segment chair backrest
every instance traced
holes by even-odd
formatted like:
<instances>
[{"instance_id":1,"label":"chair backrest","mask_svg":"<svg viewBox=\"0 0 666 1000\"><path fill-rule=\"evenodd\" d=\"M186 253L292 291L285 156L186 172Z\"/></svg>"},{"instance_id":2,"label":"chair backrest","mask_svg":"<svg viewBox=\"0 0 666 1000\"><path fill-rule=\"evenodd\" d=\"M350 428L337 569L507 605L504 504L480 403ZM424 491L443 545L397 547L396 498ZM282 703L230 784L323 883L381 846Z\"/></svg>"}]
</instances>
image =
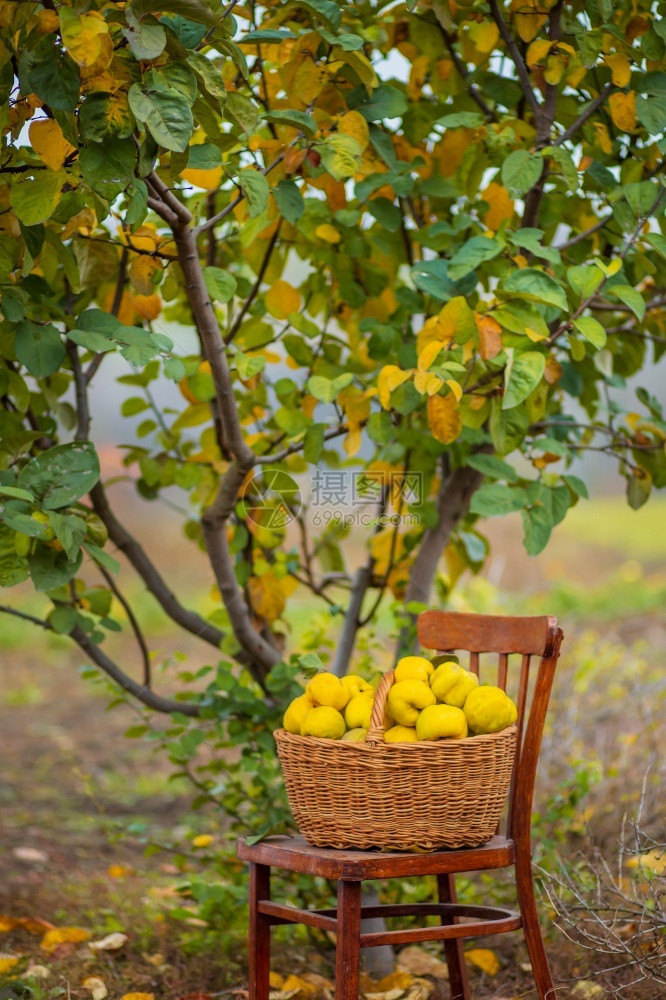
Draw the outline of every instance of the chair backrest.
<instances>
[{"instance_id":1,"label":"chair backrest","mask_svg":"<svg viewBox=\"0 0 666 1000\"><path fill-rule=\"evenodd\" d=\"M528 617L490 616L433 610L420 613L417 624L419 641L424 648L444 653L469 652L469 668L484 682L494 684L505 690L514 670L520 670L517 676L518 742L509 797L506 833L518 842L529 845L531 807L539 752L551 688L563 633L555 618L550 616ZM491 654L495 662L490 670L480 671L480 654ZM529 699L531 661L533 656L540 658ZM511 656L520 658L519 666L509 662Z\"/></svg>"}]
</instances>

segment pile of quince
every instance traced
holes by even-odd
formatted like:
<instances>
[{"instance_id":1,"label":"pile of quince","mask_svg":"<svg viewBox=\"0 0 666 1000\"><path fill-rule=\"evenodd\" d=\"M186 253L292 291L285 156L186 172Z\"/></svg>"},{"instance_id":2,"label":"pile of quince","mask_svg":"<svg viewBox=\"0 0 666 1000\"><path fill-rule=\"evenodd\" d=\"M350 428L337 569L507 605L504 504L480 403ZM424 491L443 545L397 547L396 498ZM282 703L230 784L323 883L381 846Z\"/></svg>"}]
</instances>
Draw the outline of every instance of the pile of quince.
<instances>
[{"instance_id":1,"label":"pile of quince","mask_svg":"<svg viewBox=\"0 0 666 1000\"><path fill-rule=\"evenodd\" d=\"M401 658L395 669L394 682L389 691L384 721L385 742L398 743L454 739L499 732L514 723L517 717L516 704L498 687L479 684L477 676L451 659L439 657L432 662L418 655ZM354 674L339 678L330 673L318 673L307 685L304 693L292 701L284 715L283 726L288 733L355 742L365 741L373 705L374 691L372 685Z\"/></svg>"}]
</instances>

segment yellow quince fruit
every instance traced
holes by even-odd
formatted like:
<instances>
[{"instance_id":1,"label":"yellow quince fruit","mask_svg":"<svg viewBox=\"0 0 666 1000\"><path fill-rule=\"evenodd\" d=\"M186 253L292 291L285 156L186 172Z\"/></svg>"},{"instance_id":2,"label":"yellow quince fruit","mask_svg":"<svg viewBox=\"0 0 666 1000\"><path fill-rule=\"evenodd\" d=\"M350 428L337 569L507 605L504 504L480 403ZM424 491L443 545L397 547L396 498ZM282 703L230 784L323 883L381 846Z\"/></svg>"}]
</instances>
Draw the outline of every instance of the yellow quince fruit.
<instances>
[{"instance_id":1,"label":"yellow quince fruit","mask_svg":"<svg viewBox=\"0 0 666 1000\"><path fill-rule=\"evenodd\" d=\"M420 711L430 705L435 704L436 697L425 682L417 680L404 680L393 684L388 695L388 709L391 717L399 724L405 726L414 726Z\"/></svg>"},{"instance_id":2,"label":"yellow quince fruit","mask_svg":"<svg viewBox=\"0 0 666 1000\"><path fill-rule=\"evenodd\" d=\"M358 727L349 730L341 737L341 741L346 742L366 742L367 728Z\"/></svg>"},{"instance_id":3,"label":"yellow quince fruit","mask_svg":"<svg viewBox=\"0 0 666 1000\"><path fill-rule=\"evenodd\" d=\"M306 692L296 698L290 703L285 712L283 718L283 728L288 732L292 734L300 734L303 720L306 714L314 707L314 703Z\"/></svg>"},{"instance_id":4,"label":"yellow quince fruit","mask_svg":"<svg viewBox=\"0 0 666 1000\"><path fill-rule=\"evenodd\" d=\"M406 680L417 680L428 682L430 676L433 672L433 667L429 660L420 656L407 656L400 659L395 669L395 681L398 682Z\"/></svg>"},{"instance_id":5,"label":"yellow quince fruit","mask_svg":"<svg viewBox=\"0 0 666 1000\"><path fill-rule=\"evenodd\" d=\"M306 691L316 706L325 706L333 708L340 712L344 709L350 699L350 693L342 683L340 678L329 672L321 672L311 679L306 687Z\"/></svg>"},{"instance_id":6,"label":"yellow quince fruit","mask_svg":"<svg viewBox=\"0 0 666 1000\"><path fill-rule=\"evenodd\" d=\"M372 685L358 675L349 674L344 676L340 679L343 686L348 692L350 699L362 693L375 694Z\"/></svg>"},{"instance_id":7,"label":"yellow quince fruit","mask_svg":"<svg viewBox=\"0 0 666 1000\"><path fill-rule=\"evenodd\" d=\"M418 739L415 728L399 725L395 725L385 731L384 737L384 741L390 743L407 743L418 742Z\"/></svg>"},{"instance_id":8,"label":"yellow quince fruit","mask_svg":"<svg viewBox=\"0 0 666 1000\"><path fill-rule=\"evenodd\" d=\"M435 670L430 680L430 686L438 701L462 709L468 696L479 684L478 677L455 662L451 661L442 664Z\"/></svg>"},{"instance_id":9,"label":"yellow quince fruit","mask_svg":"<svg viewBox=\"0 0 666 1000\"><path fill-rule=\"evenodd\" d=\"M338 740L344 735L346 728L343 717L340 712L329 706L316 706L305 715L301 727L301 735L327 739Z\"/></svg>"},{"instance_id":10,"label":"yellow quince fruit","mask_svg":"<svg viewBox=\"0 0 666 1000\"><path fill-rule=\"evenodd\" d=\"M469 728L476 734L487 734L501 731L514 723L517 718L517 709L515 703L498 687L486 685L477 688L468 695L464 705L464 712Z\"/></svg>"},{"instance_id":11,"label":"yellow quince fruit","mask_svg":"<svg viewBox=\"0 0 666 1000\"><path fill-rule=\"evenodd\" d=\"M468 728L464 712L460 709L453 706L442 704L436 704L425 708L419 715L416 724L416 733L419 740L428 741L434 741L442 739L461 739L467 736Z\"/></svg>"},{"instance_id":12,"label":"yellow quince fruit","mask_svg":"<svg viewBox=\"0 0 666 1000\"><path fill-rule=\"evenodd\" d=\"M349 729L362 728L369 728L374 698L372 694L362 693L352 698L346 706L344 714L346 724Z\"/></svg>"}]
</instances>

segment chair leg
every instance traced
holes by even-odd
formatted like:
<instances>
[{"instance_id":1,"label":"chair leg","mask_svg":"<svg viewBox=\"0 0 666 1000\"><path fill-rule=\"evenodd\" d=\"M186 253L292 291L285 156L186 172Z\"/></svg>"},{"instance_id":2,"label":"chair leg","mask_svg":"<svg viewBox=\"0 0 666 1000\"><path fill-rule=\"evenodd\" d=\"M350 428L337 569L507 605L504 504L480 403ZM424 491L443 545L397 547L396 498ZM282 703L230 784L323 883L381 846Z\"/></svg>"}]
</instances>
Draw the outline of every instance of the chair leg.
<instances>
[{"instance_id":1,"label":"chair leg","mask_svg":"<svg viewBox=\"0 0 666 1000\"><path fill-rule=\"evenodd\" d=\"M518 901L527 948L539 1000L555 1000L556 993L548 962L538 918L535 898L530 856L517 855L516 862L516 881Z\"/></svg>"},{"instance_id":2,"label":"chair leg","mask_svg":"<svg viewBox=\"0 0 666 1000\"><path fill-rule=\"evenodd\" d=\"M335 1000L358 1000L359 982L361 899L361 882L339 880L338 884L337 899L336 969L335 982Z\"/></svg>"},{"instance_id":3,"label":"chair leg","mask_svg":"<svg viewBox=\"0 0 666 1000\"><path fill-rule=\"evenodd\" d=\"M469 1000L470 996L468 974L464 958L463 939L454 940L444 941L445 954L449 975L449 982L452 1000ZM455 877L450 874L441 874L437 876L438 896L440 902L456 902ZM442 918L442 922L446 922L446 918Z\"/></svg>"},{"instance_id":4,"label":"chair leg","mask_svg":"<svg viewBox=\"0 0 666 1000\"><path fill-rule=\"evenodd\" d=\"M249 1000L268 1000L269 994L270 959L270 924L267 916L257 911L259 900L270 900L270 867L251 862L250 869L249 913Z\"/></svg>"}]
</instances>

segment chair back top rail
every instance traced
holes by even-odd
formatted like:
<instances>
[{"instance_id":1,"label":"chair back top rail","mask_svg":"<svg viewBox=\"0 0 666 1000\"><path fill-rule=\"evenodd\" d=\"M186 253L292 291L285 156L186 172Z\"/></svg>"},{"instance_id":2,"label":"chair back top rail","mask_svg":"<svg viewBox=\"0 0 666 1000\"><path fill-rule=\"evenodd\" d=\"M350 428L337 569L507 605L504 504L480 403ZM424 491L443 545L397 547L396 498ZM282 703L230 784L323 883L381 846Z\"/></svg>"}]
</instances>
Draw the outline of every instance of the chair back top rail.
<instances>
[{"instance_id":1,"label":"chair back top rail","mask_svg":"<svg viewBox=\"0 0 666 1000\"><path fill-rule=\"evenodd\" d=\"M550 616L518 617L493 616L432 610L421 613L418 618L418 637L422 647L450 651L461 649L472 653L489 652L501 654L518 653L542 656L548 655L554 647L557 628L556 619Z\"/></svg>"}]
</instances>

